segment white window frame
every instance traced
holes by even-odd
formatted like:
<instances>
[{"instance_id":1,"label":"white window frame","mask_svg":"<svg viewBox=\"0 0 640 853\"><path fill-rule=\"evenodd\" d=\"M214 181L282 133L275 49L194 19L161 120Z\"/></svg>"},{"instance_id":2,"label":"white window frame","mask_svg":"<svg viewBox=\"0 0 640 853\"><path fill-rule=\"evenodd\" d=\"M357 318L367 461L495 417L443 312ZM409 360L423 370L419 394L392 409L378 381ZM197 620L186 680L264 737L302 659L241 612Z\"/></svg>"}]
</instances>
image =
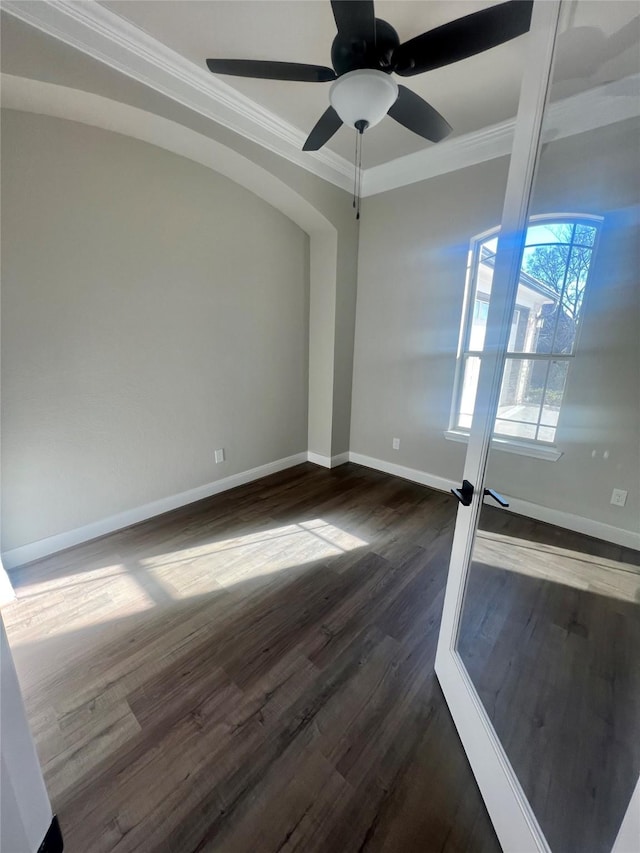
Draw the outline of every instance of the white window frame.
<instances>
[{"instance_id":1,"label":"white window frame","mask_svg":"<svg viewBox=\"0 0 640 853\"><path fill-rule=\"evenodd\" d=\"M500 233L499 225L471 238L468 258L463 305L456 359L456 366L448 430L443 433L446 439L463 443L468 443L469 430L458 425L465 362L468 357L482 357L482 352L468 349L472 326L475 283L480 262L481 247L488 240ZM581 320L576 331L572 352L563 354L514 352L507 353L507 360L520 359L548 361L566 361L568 365L563 401L569 381L571 363L577 353L593 268L603 221L603 217L592 214L572 213L549 213L531 216L527 227L545 222L555 224L589 224L596 227L591 260L585 284L581 313ZM555 442L549 442L542 439L530 439L494 433L492 440L492 448L555 462L563 455ZM555 430L559 428L562 408L561 402L558 424ZM519 310L516 303L514 311Z\"/></svg>"}]
</instances>

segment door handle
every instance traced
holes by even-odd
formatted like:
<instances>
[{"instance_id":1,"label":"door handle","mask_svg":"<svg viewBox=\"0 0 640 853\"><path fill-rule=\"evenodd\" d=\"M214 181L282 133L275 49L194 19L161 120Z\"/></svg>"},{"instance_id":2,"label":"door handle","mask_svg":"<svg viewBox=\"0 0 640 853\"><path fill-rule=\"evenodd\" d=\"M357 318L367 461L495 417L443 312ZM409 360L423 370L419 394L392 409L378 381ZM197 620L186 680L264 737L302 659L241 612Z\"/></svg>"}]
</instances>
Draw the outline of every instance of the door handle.
<instances>
[{"instance_id":1,"label":"door handle","mask_svg":"<svg viewBox=\"0 0 640 853\"><path fill-rule=\"evenodd\" d=\"M469 480L464 480L460 489L451 489L451 492L463 506L468 506L471 504L474 491L474 486Z\"/></svg>"},{"instance_id":2,"label":"door handle","mask_svg":"<svg viewBox=\"0 0 640 853\"><path fill-rule=\"evenodd\" d=\"M471 504L474 492L474 486L469 480L464 480L460 489L451 489L451 492L463 506L468 506ZM501 495L493 489L485 488L484 495L492 498L501 506L505 508L509 507L508 501Z\"/></svg>"},{"instance_id":3,"label":"door handle","mask_svg":"<svg viewBox=\"0 0 640 853\"><path fill-rule=\"evenodd\" d=\"M484 496L489 496L495 500L499 505L505 508L509 507L509 503L505 499L505 498L498 493L494 489L484 488Z\"/></svg>"}]
</instances>

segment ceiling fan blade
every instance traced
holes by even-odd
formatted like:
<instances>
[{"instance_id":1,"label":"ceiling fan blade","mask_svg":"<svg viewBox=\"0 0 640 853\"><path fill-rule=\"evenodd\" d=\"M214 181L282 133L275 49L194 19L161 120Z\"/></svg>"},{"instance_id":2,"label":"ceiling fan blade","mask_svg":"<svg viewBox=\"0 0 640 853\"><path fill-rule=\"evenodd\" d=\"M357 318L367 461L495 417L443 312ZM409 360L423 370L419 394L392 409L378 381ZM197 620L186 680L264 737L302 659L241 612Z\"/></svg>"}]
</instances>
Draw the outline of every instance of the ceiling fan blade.
<instances>
[{"instance_id":1,"label":"ceiling fan blade","mask_svg":"<svg viewBox=\"0 0 640 853\"><path fill-rule=\"evenodd\" d=\"M412 91L404 86L400 85L398 98L389 110L388 115L413 132L432 142L439 142L447 136L453 129L437 110Z\"/></svg>"},{"instance_id":2,"label":"ceiling fan blade","mask_svg":"<svg viewBox=\"0 0 640 853\"><path fill-rule=\"evenodd\" d=\"M375 13L373 0L330 0L339 36L344 39L349 39L355 41L364 41L369 45L375 45Z\"/></svg>"},{"instance_id":3,"label":"ceiling fan blade","mask_svg":"<svg viewBox=\"0 0 640 853\"><path fill-rule=\"evenodd\" d=\"M343 123L334 108L331 105L323 114L312 130L303 147L303 151L315 151L320 149L334 134L342 125Z\"/></svg>"},{"instance_id":4,"label":"ceiling fan blade","mask_svg":"<svg viewBox=\"0 0 640 853\"><path fill-rule=\"evenodd\" d=\"M306 64L272 61L224 59L206 59L206 65L212 73L254 78L306 82L325 82L337 79L336 75L332 68L322 66Z\"/></svg>"},{"instance_id":5,"label":"ceiling fan blade","mask_svg":"<svg viewBox=\"0 0 640 853\"><path fill-rule=\"evenodd\" d=\"M530 27L533 0L509 0L495 6L468 15L429 31L406 42L398 47L393 56L394 69L400 76L411 76L450 64L482 52L512 39L528 31Z\"/></svg>"}]
</instances>

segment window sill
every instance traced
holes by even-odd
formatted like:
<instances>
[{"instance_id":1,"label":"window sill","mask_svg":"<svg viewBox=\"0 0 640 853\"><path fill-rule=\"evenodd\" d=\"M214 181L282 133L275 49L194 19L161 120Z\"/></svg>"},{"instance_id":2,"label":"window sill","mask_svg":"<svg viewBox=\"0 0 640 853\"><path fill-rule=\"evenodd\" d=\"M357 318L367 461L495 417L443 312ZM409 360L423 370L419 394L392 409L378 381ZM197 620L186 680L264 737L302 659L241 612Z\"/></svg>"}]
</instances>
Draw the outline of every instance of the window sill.
<instances>
[{"instance_id":1,"label":"window sill","mask_svg":"<svg viewBox=\"0 0 640 853\"><path fill-rule=\"evenodd\" d=\"M499 437L492 437L491 448L507 452L522 455L553 462L557 461L563 454L555 446L549 445L536 444ZM444 437L448 440L468 444L469 434L464 432L455 430L445 430Z\"/></svg>"}]
</instances>

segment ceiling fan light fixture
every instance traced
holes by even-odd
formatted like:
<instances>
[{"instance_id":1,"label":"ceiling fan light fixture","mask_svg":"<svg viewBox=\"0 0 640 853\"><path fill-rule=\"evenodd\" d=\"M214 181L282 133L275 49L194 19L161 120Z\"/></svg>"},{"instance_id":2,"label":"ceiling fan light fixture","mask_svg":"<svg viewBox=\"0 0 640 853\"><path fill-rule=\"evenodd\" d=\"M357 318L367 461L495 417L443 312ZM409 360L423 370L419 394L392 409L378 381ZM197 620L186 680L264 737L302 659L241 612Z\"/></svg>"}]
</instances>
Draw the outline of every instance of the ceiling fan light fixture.
<instances>
[{"instance_id":1,"label":"ceiling fan light fixture","mask_svg":"<svg viewBox=\"0 0 640 853\"><path fill-rule=\"evenodd\" d=\"M399 89L395 81L385 72L372 69L358 69L340 76L331 86L329 96L331 104L344 124L356 128L357 123L365 121L368 128L380 123L398 97Z\"/></svg>"}]
</instances>

